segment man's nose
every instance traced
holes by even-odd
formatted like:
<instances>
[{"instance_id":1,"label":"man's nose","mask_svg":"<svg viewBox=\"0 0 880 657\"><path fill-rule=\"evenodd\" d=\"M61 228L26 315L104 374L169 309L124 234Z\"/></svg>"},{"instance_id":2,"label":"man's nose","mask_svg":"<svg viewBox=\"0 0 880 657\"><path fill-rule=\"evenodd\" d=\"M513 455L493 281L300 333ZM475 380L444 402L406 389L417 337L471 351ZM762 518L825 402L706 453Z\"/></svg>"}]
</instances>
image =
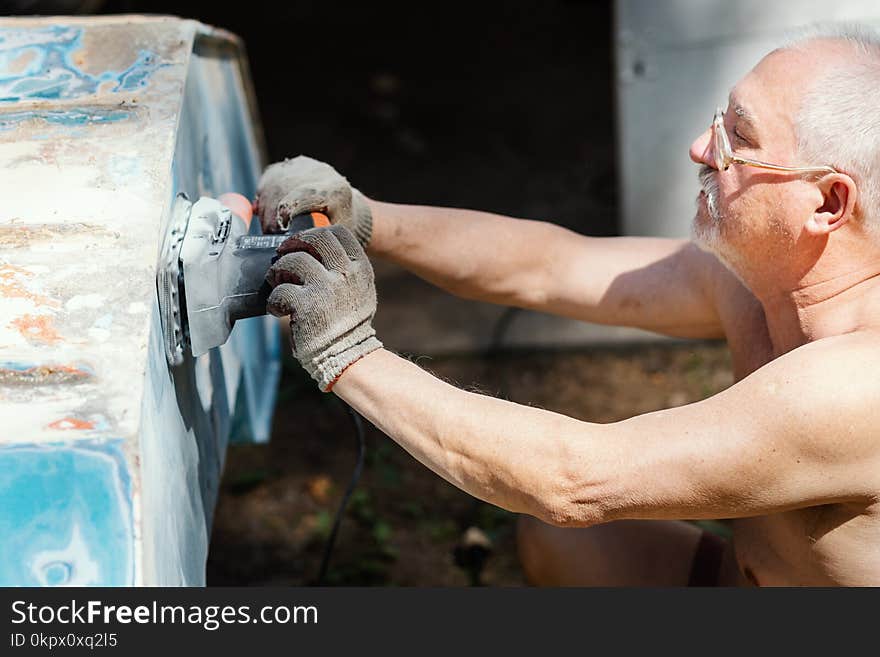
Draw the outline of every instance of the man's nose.
<instances>
[{"instance_id":1,"label":"man's nose","mask_svg":"<svg viewBox=\"0 0 880 657\"><path fill-rule=\"evenodd\" d=\"M691 160L697 164L703 164L714 168L715 164L712 150L711 127L694 140L690 147L689 152Z\"/></svg>"}]
</instances>

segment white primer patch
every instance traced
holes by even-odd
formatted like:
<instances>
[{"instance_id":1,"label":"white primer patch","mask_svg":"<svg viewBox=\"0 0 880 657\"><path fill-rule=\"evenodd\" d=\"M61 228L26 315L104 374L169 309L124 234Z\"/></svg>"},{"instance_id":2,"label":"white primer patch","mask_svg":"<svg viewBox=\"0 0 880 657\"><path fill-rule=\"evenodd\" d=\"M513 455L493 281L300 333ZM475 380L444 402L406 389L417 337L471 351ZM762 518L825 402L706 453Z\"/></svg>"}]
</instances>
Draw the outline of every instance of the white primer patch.
<instances>
[{"instance_id":1,"label":"white primer patch","mask_svg":"<svg viewBox=\"0 0 880 657\"><path fill-rule=\"evenodd\" d=\"M101 307L104 303L105 298L103 295L95 294L87 294L85 295L77 295L70 298L65 304L65 308L69 311L74 311L84 309Z\"/></svg>"},{"instance_id":2,"label":"white primer patch","mask_svg":"<svg viewBox=\"0 0 880 657\"><path fill-rule=\"evenodd\" d=\"M51 551L47 550L35 555L31 568L36 579L44 586L54 585L71 586L88 586L100 583L100 573L99 564L90 557L88 547L81 534L78 523L73 528L70 542L63 549ZM56 577L58 581L49 581L50 574Z\"/></svg>"}]
</instances>

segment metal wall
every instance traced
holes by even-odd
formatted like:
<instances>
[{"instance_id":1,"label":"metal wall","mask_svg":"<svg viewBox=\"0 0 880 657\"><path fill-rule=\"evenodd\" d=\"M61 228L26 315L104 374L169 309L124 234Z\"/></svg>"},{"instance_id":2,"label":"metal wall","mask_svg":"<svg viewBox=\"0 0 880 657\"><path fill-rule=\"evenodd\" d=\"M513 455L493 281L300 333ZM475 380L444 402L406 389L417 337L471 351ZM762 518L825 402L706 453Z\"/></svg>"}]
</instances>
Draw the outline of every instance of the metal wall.
<instances>
[{"instance_id":1,"label":"metal wall","mask_svg":"<svg viewBox=\"0 0 880 657\"><path fill-rule=\"evenodd\" d=\"M688 157L689 144L709 126L716 106L726 107L729 89L765 55L783 43L789 32L811 23L833 21L863 21L880 27L880 4L873 0L788 0L779 3L762 0L663 0L617 0L615 6L615 43L618 110L618 144L623 234L687 237L695 209L695 199L699 189L696 166Z\"/></svg>"},{"instance_id":2,"label":"metal wall","mask_svg":"<svg viewBox=\"0 0 880 657\"><path fill-rule=\"evenodd\" d=\"M241 323L226 346L172 370L165 359L157 302L157 260L175 194L181 190L194 197L228 191L252 194L262 163L252 97L242 65L240 44L233 36L190 21L164 17L119 16L110 18L0 19L0 281L0 585L50 585L203 584L210 523L226 445L236 428L245 439L267 439L278 373L276 324L266 317Z\"/></svg>"}]
</instances>

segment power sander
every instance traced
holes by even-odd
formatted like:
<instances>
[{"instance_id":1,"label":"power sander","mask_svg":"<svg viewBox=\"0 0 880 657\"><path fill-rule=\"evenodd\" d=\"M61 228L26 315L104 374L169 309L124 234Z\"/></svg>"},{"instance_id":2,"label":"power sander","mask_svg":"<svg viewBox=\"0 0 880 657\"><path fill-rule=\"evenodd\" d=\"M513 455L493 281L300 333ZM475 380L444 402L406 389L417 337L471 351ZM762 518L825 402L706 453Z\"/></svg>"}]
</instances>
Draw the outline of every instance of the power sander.
<instances>
[{"instance_id":1,"label":"power sander","mask_svg":"<svg viewBox=\"0 0 880 657\"><path fill-rule=\"evenodd\" d=\"M264 278L276 255L276 248L294 233L316 226L330 225L327 216L317 212L299 215L290 220L284 234L252 234L251 227L252 209L249 201L239 194L225 194L216 199L204 196L193 203L182 193L176 197L171 210L171 224L161 251L157 280L160 313L167 362L174 367L181 364L188 349L195 358L227 342L235 321L267 314L266 302L271 289Z\"/></svg>"}]
</instances>

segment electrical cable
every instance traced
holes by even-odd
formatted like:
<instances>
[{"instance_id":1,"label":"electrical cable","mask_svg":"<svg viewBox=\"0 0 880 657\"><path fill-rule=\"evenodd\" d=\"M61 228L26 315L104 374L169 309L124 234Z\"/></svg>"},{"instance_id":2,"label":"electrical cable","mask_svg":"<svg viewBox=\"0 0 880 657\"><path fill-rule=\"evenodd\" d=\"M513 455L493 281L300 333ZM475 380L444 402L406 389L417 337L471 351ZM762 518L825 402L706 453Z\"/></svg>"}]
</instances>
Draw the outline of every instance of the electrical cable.
<instances>
[{"instance_id":1,"label":"electrical cable","mask_svg":"<svg viewBox=\"0 0 880 657\"><path fill-rule=\"evenodd\" d=\"M522 310L520 307L506 307L502 314L498 317L493 326L489 343L486 352L486 357L490 359L497 358L502 350L505 337L513 321Z\"/></svg>"},{"instance_id":2,"label":"electrical cable","mask_svg":"<svg viewBox=\"0 0 880 657\"><path fill-rule=\"evenodd\" d=\"M325 546L317 578L315 584L319 586L324 585L327 572L340 525L351 496L360 479L363 470L365 458L365 432L362 417L350 406L341 399L337 398L351 417L357 440L357 457L354 471L335 515L331 531ZM485 356L490 359L497 358L501 349L505 335L513 320L521 309L509 306L500 316L493 327L489 345ZM506 396L502 389L502 397Z\"/></svg>"},{"instance_id":3,"label":"electrical cable","mask_svg":"<svg viewBox=\"0 0 880 657\"><path fill-rule=\"evenodd\" d=\"M319 587L324 584L330 560L340 525L350 498L362 474L365 458L365 433L362 417L350 406L341 399L337 398L349 414L355 429L357 444L357 458L353 473L336 513L330 534L325 545L316 583Z\"/></svg>"}]
</instances>

